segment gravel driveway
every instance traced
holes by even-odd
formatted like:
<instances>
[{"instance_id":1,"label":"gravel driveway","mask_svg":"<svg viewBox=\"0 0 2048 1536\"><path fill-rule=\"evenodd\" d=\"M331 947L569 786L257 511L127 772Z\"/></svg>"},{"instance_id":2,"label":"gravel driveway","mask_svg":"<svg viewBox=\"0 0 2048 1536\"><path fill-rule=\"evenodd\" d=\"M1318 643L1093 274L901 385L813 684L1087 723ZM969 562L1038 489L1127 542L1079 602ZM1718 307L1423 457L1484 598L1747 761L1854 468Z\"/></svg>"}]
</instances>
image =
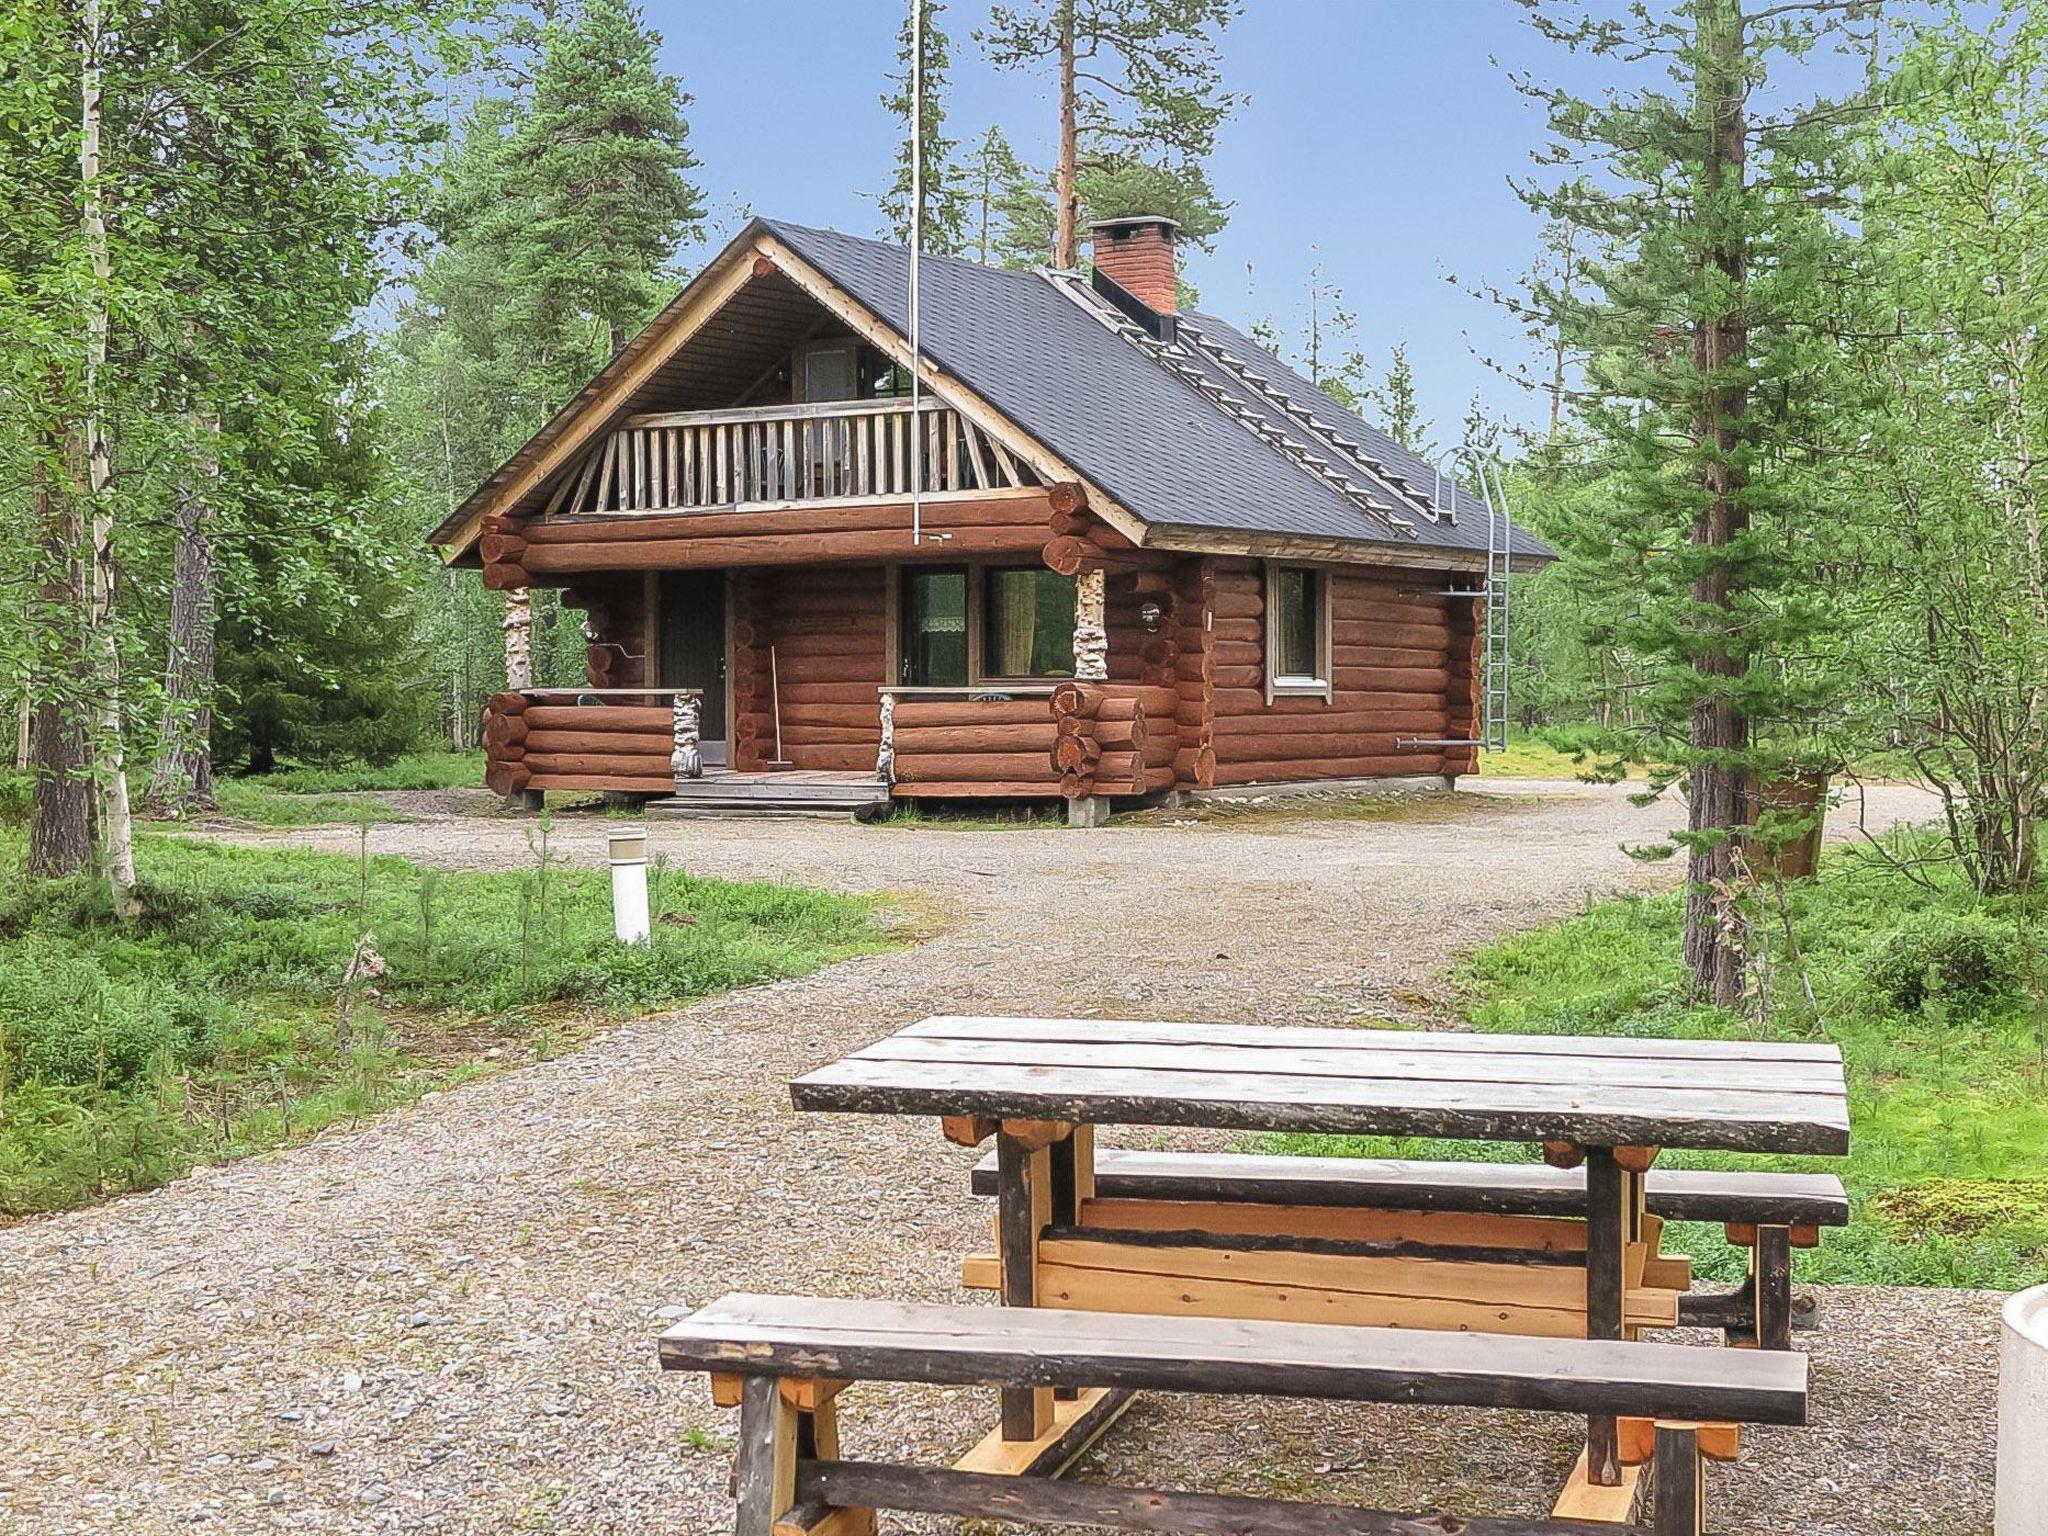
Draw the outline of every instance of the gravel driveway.
<instances>
[{"instance_id":1,"label":"gravel driveway","mask_svg":"<svg viewBox=\"0 0 2048 1536\"><path fill-rule=\"evenodd\" d=\"M1669 825L1670 807L1632 808L1616 791L1525 783L1416 819L982 832L785 821L655 823L654 843L698 874L769 875L850 890L898 889L943 925L928 943L627 1025L575 1054L525 1067L276 1156L202 1172L158 1192L0 1232L0 1530L26 1534L420 1530L705 1533L727 1528L728 1416L711 1408L702 1380L662 1379L651 1356L662 1314L740 1287L955 1299L958 1255L986 1244L988 1213L963 1195L969 1156L924 1124L793 1115L785 1079L929 1011L1082 1012L1334 1023L1379 1014L1427 1016L1434 972L1476 941L1574 909L1590 895L1673 879L1618 852ZM1977 1293L1837 1290L1824 1299L1812 1429L1755 1434L1743 1463L1713 1477L1717 1531L1968 1533L1988 1528L1996 1298ZM1570 1425L1541 1417L1144 1398L1107 1447L1115 1476L1488 1513L1537 1512L1569 1467ZM882 1456L962 1450L990 1421L985 1394L857 1388L848 1398L849 1451ZM372 829L372 847L456 868L527 861L521 822L451 817ZM584 862L602 857L601 819L565 823L557 843ZM354 829L312 829L275 841L353 849ZM1876 791L1871 821L1922 811L1905 791ZM896 1530L953 1530L899 1518Z\"/></svg>"}]
</instances>

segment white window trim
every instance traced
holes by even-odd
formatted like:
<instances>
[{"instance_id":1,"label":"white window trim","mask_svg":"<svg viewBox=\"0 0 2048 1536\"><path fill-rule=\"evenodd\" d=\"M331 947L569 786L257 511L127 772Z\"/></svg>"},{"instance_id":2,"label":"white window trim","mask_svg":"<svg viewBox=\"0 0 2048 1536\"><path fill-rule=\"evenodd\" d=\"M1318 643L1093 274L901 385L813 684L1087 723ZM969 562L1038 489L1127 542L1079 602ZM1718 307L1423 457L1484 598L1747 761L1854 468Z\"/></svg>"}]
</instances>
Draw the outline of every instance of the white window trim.
<instances>
[{"instance_id":1,"label":"white window trim","mask_svg":"<svg viewBox=\"0 0 2048 1536\"><path fill-rule=\"evenodd\" d=\"M1333 699L1332 672L1332 611L1330 570L1326 567L1301 563L1268 560L1264 566L1262 601L1265 661L1265 703L1270 704L1280 697L1315 697L1329 703ZM1276 670L1277 646L1275 638L1274 599L1281 570L1304 570L1313 574L1319 607L1316 675L1308 677L1278 674Z\"/></svg>"}]
</instances>

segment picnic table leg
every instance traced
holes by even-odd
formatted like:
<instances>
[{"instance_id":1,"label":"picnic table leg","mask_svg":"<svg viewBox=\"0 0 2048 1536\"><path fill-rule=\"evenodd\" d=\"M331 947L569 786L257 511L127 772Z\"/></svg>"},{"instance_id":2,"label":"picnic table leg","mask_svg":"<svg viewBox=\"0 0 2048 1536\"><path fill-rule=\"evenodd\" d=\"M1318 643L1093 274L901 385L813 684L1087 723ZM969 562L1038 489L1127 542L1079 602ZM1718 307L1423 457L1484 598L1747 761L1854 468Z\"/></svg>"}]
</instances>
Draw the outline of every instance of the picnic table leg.
<instances>
[{"instance_id":1,"label":"picnic table leg","mask_svg":"<svg viewBox=\"0 0 2048 1536\"><path fill-rule=\"evenodd\" d=\"M1623 1336L1624 1258L1631 1217L1628 1177L1610 1148L1593 1147L1586 1150L1587 1229L1587 1338L1620 1340ZM1586 1476L1592 1484L1609 1487L1618 1486L1622 1480L1616 1417L1600 1415L1588 1418Z\"/></svg>"},{"instance_id":2,"label":"picnic table leg","mask_svg":"<svg viewBox=\"0 0 2048 1536\"><path fill-rule=\"evenodd\" d=\"M1038 1241L1052 1214L1052 1184L1050 1148L1044 1145L1033 1147L1006 1127L997 1134L999 1257L1004 1305L1036 1306ZM1001 1427L1004 1440L1029 1441L1045 1436L1052 1423L1052 1391L1047 1388L1001 1388Z\"/></svg>"},{"instance_id":3,"label":"picnic table leg","mask_svg":"<svg viewBox=\"0 0 2048 1536\"><path fill-rule=\"evenodd\" d=\"M1766 1350L1789 1351L1791 1347L1791 1233L1785 1226L1758 1226L1751 1252L1750 1278L1755 1309L1757 1347Z\"/></svg>"},{"instance_id":4,"label":"picnic table leg","mask_svg":"<svg viewBox=\"0 0 2048 1536\"><path fill-rule=\"evenodd\" d=\"M1049 1214L1050 1224L1069 1227L1077 1223L1080 1203L1094 1194L1093 1127L1082 1123L1047 1148L1050 1187ZM1055 1401L1072 1401L1081 1397L1081 1389L1074 1387L1055 1388Z\"/></svg>"}]
</instances>

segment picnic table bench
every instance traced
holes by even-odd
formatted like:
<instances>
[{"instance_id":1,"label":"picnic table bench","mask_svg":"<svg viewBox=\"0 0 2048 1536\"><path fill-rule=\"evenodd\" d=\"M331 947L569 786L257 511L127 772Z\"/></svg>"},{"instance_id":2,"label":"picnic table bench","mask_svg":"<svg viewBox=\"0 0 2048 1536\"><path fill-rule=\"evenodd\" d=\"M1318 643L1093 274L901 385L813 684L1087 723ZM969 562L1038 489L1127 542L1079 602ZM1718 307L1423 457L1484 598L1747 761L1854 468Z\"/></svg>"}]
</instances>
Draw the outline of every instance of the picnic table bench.
<instances>
[{"instance_id":1,"label":"picnic table bench","mask_svg":"<svg viewBox=\"0 0 2048 1536\"><path fill-rule=\"evenodd\" d=\"M1162 1316L1143 1317L733 1294L676 1323L659 1340L663 1368L711 1372L718 1400L741 1406L736 1536L871 1536L876 1509L1217 1536L1615 1536L1644 1529L1577 1519L1399 1514L1265 1498L1107 1486L842 1459L835 1397L858 1380L989 1386L1024 1392L1139 1389L1585 1413L1617 1420L1623 1456L1653 1463L1655 1536L1702 1536L1705 1518L1704 1460L1731 1454L1708 1424L1805 1422L1807 1361L1800 1355L1577 1339L1483 1338L1466 1334Z\"/></svg>"},{"instance_id":2,"label":"picnic table bench","mask_svg":"<svg viewBox=\"0 0 2048 1536\"><path fill-rule=\"evenodd\" d=\"M1103 1202L1198 1202L1344 1211L1353 1209L1581 1218L1587 1208L1584 1172L1537 1163L1503 1164L1325 1156L1098 1149L1094 1153L1094 1193ZM1820 1227L1846 1225L1850 1208L1840 1178L1825 1174L1667 1169L1653 1166L1644 1176L1644 1211L1661 1221L1690 1220L1722 1224L1730 1240L1750 1250L1750 1275L1735 1292L1701 1294L1690 1289L1690 1271L1669 1260L1651 1272L1676 1284L1676 1320L1680 1325L1721 1327L1730 1342L1776 1349L1791 1348L1791 1329L1811 1318L1811 1303L1797 1307L1791 1294L1789 1249L1816 1244ZM997 1188L997 1159L993 1151L974 1166L969 1187L976 1196L993 1197ZM1652 1261L1665 1257L1653 1245Z\"/></svg>"},{"instance_id":3,"label":"picnic table bench","mask_svg":"<svg viewBox=\"0 0 2048 1536\"><path fill-rule=\"evenodd\" d=\"M1349 1328L1370 1325L1542 1335L1557 1343L1631 1340L1640 1327L1675 1323L1690 1267L1658 1252L1662 1216L1648 1208L1649 1178L1661 1147L1834 1156L1847 1150L1849 1123L1840 1052L1829 1046L1788 1042L1607 1039L1123 1021L944 1017L925 1020L791 1083L799 1110L937 1115L948 1138L970 1147L995 1138L996 1253L967 1263L966 1276L1017 1308L1070 1308L1054 1331L1088 1312ZM1313 1180L1273 1200L1122 1195L1103 1185L1094 1132L1103 1123L1536 1142L1574 1181L1543 1192L1549 1211L1376 1208L1326 1196L1343 1179ZM1087 1390L1003 1384L1001 1426L973 1456L1017 1470L1055 1465L1115 1410L1115 1392L1096 1377ZM1587 1444L1556 1511L1629 1519L1638 1489L1616 1411L1590 1407ZM1756 1293L1775 1295L1790 1255L1775 1236L1758 1253L1773 1266ZM1697 1203L1711 1187L1680 1179L1677 1193ZM1789 1242L1792 1223L1764 1225Z\"/></svg>"}]
</instances>

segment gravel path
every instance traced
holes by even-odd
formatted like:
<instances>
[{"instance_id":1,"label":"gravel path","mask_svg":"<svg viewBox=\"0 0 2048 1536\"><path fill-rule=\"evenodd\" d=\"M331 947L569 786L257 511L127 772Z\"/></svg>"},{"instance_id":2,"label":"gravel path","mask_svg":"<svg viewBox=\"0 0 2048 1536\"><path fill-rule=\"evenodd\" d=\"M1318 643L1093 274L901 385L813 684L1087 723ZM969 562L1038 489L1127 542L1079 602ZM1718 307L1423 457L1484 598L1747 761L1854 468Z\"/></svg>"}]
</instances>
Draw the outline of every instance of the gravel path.
<instances>
[{"instance_id":1,"label":"gravel path","mask_svg":"<svg viewBox=\"0 0 2048 1536\"><path fill-rule=\"evenodd\" d=\"M286 1153L199 1173L167 1189L0 1232L0 1531L32 1534L195 1531L703 1533L726 1528L728 1416L711 1408L701 1380L662 1379L651 1360L662 1313L740 1287L955 1299L956 1257L985 1243L987 1214L962 1194L968 1157L925 1124L794 1116L784 1080L921 1014L949 1009L1341 1021L1374 1014L1427 1014L1435 971L1475 941L1576 908L1588 895L1671 880L1617 851L1656 836L1672 813L1578 785L1487 787L1488 796L1403 822L1309 820L1068 832L873 829L829 822L660 822L654 843L698 873L777 876L851 890L897 889L943 924L929 943L627 1025L577 1053L511 1072ZM1959 1532L1988 1528L1996 1306L1982 1293L1836 1290L1824 1300L1812 1429L1756 1434L1753 1454L1713 1479L1717 1531ZM1540 1509L1571 1459L1569 1426L1543 1418L1152 1397L1109 1440L1107 1468L1122 1477L1500 1513ZM988 1422L981 1395L859 1388L848 1398L849 1449L882 1456L961 1450ZM524 864L523 823L452 817L371 829L371 846L456 868ZM565 820L557 843L582 861L601 858L602 819ZM250 839L353 849L353 828ZM1923 809L1904 791L1878 791L1872 822Z\"/></svg>"}]
</instances>

